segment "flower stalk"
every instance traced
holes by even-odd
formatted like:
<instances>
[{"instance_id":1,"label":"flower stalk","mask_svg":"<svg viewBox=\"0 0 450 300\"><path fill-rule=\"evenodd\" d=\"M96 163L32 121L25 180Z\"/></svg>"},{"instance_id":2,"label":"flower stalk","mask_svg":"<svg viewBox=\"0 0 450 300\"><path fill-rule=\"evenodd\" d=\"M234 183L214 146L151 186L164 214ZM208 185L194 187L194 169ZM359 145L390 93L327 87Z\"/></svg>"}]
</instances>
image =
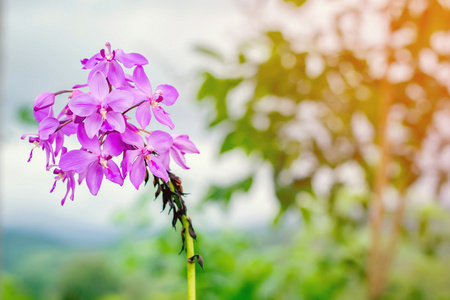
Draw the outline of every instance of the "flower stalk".
<instances>
[{"instance_id":1,"label":"flower stalk","mask_svg":"<svg viewBox=\"0 0 450 300\"><path fill-rule=\"evenodd\" d=\"M190 232L189 228L190 224L188 220L186 215L182 215L182 221L184 230L183 230L185 237L186 246L187 260L187 274L188 296L188 300L196 300L196 280L195 267L195 263L194 254L194 241L192 237L189 232Z\"/></svg>"}]
</instances>

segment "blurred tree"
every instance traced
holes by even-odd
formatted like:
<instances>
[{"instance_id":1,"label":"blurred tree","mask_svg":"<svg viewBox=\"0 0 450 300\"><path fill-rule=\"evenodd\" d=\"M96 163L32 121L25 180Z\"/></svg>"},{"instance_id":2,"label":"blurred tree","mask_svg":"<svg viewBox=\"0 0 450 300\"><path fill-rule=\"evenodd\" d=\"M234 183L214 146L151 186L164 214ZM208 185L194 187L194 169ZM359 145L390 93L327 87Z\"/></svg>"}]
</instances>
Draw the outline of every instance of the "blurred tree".
<instances>
[{"instance_id":1,"label":"blurred tree","mask_svg":"<svg viewBox=\"0 0 450 300\"><path fill-rule=\"evenodd\" d=\"M99 299L113 294L119 290L119 278L113 273L113 269L104 256L96 255L85 255L81 256L70 261L66 267L62 269L56 291L59 294L58 299L67 300L88 299Z\"/></svg>"},{"instance_id":2,"label":"blurred tree","mask_svg":"<svg viewBox=\"0 0 450 300\"><path fill-rule=\"evenodd\" d=\"M386 289L388 274L400 235L421 241L424 248L434 251L442 241L443 230L432 230L428 224L430 219L438 223L436 218L409 214L405 220L406 203L418 200L447 199L448 195L450 166L444 156L450 154L448 125L450 116L448 88L450 81L450 23L441 21L450 18L449 5L441 1L402 0L381 2L368 0L359 2L341 1L307 1L257 1L252 8L260 14L251 16L263 22L258 28L274 27L264 17L276 18L279 28L261 31L258 37L243 42L235 58L228 61L211 49L203 48L201 52L220 62L224 70L221 74L203 73L203 82L198 94L198 100L213 102L215 112L208 125L227 131L220 150L221 154L240 148L255 161L251 175L228 186L212 186L206 198L229 201L235 191L248 191L252 184L252 178L263 161L271 165L275 193L280 204L280 217L285 211L298 209L306 222L315 217L308 205L309 200L320 201L334 223L335 239L343 241L350 230L369 224L372 242L368 253L367 274L370 299L379 298ZM334 14L307 18L309 12L329 12L328 7L334 8ZM420 198L420 189L432 191ZM242 113L236 110L237 106L244 108ZM420 240L418 234L428 238ZM409 210L415 210L412 202Z\"/></svg>"}]
</instances>

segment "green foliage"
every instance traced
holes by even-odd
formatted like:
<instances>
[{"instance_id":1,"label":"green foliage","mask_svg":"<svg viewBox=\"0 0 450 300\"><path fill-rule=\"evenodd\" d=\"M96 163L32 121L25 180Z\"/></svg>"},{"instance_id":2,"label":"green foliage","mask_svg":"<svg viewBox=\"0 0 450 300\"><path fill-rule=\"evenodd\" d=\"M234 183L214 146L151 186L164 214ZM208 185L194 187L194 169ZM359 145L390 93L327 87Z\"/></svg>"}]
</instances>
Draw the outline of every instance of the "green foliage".
<instances>
[{"instance_id":1,"label":"green foliage","mask_svg":"<svg viewBox=\"0 0 450 300\"><path fill-rule=\"evenodd\" d=\"M31 110L29 106L21 106L17 112L18 116L17 116L20 121L26 124L32 125L37 127L38 124L34 117L32 109Z\"/></svg>"},{"instance_id":2,"label":"green foliage","mask_svg":"<svg viewBox=\"0 0 450 300\"><path fill-rule=\"evenodd\" d=\"M239 182L232 184L234 185L224 187L220 186L214 185L210 187L204 200L212 200L216 201L220 200L224 200L228 203L236 192L248 192L252 184L253 180L253 174Z\"/></svg>"},{"instance_id":3,"label":"green foliage","mask_svg":"<svg viewBox=\"0 0 450 300\"><path fill-rule=\"evenodd\" d=\"M226 232L200 235L196 246L205 260L205 273L197 265L197 294L203 299L361 299L365 298L364 280L367 240L364 228L352 231L341 242L333 239L334 227L325 214L316 213L307 231L280 226L276 229L245 233L241 232ZM173 255L179 251L180 243L179 236L171 230L157 236L134 240L127 238L119 244L95 252L78 250L76 255L64 255L64 263L55 268L51 261L42 260L21 271L19 278L17 266L12 266L11 272L2 276L3 300L97 299L106 300L185 299L186 279L185 255ZM401 247L399 259L393 268L392 282L384 299L446 299L450 296L449 275L447 271L450 265L444 246L438 246L435 256L428 256L406 243ZM32 277L49 276L53 280L41 282L41 286L30 285ZM35 251L34 256L45 256L45 249Z\"/></svg>"}]
</instances>

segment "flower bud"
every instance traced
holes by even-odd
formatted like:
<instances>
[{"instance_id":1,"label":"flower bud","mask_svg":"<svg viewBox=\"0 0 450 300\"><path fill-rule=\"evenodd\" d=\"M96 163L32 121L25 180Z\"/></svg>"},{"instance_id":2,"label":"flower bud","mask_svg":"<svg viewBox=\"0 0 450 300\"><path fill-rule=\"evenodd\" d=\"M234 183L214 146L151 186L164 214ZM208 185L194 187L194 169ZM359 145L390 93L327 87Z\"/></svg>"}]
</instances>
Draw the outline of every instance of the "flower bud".
<instances>
[{"instance_id":1,"label":"flower bud","mask_svg":"<svg viewBox=\"0 0 450 300\"><path fill-rule=\"evenodd\" d=\"M44 109L49 107L53 105L55 101L55 94L53 93L42 93L36 97L34 104L34 111L36 111Z\"/></svg>"}]
</instances>

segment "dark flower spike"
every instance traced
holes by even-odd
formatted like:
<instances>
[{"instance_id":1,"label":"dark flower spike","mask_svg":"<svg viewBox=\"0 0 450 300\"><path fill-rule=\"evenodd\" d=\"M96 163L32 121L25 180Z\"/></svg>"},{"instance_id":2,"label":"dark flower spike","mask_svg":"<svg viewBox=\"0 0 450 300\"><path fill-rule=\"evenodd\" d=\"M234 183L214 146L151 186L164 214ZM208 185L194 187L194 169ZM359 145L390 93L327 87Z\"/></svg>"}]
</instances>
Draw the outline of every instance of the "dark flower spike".
<instances>
[{"instance_id":1,"label":"dark flower spike","mask_svg":"<svg viewBox=\"0 0 450 300\"><path fill-rule=\"evenodd\" d=\"M180 254L182 253L185 247L185 228L183 227L181 231L181 235L182 243L181 249L179 253Z\"/></svg>"},{"instance_id":2,"label":"dark flower spike","mask_svg":"<svg viewBox=\"0 0 450 300\"><path fill-rule=\"evenodd\" d=\"M196 241L197 241L197 235L192 225L192 221L191 218L187 218L187 220L189 224L189 233L192 238Z\"/></svg>"},{"instance_id":3,"label":"dark flower spike","mask_svg":"<svg viewBox=\"0 0 450 300\"><path fill-rule=\"evenodd\" d=\"M189 257L187 261L190 263L194 263L195 262L195 258L197 258L197 261L198 263L201 267L203 271L204 272L205 272L204 267L204 263L203 259L200 254L196 254L190 258Z\"/></svg>"}]
</instances>

